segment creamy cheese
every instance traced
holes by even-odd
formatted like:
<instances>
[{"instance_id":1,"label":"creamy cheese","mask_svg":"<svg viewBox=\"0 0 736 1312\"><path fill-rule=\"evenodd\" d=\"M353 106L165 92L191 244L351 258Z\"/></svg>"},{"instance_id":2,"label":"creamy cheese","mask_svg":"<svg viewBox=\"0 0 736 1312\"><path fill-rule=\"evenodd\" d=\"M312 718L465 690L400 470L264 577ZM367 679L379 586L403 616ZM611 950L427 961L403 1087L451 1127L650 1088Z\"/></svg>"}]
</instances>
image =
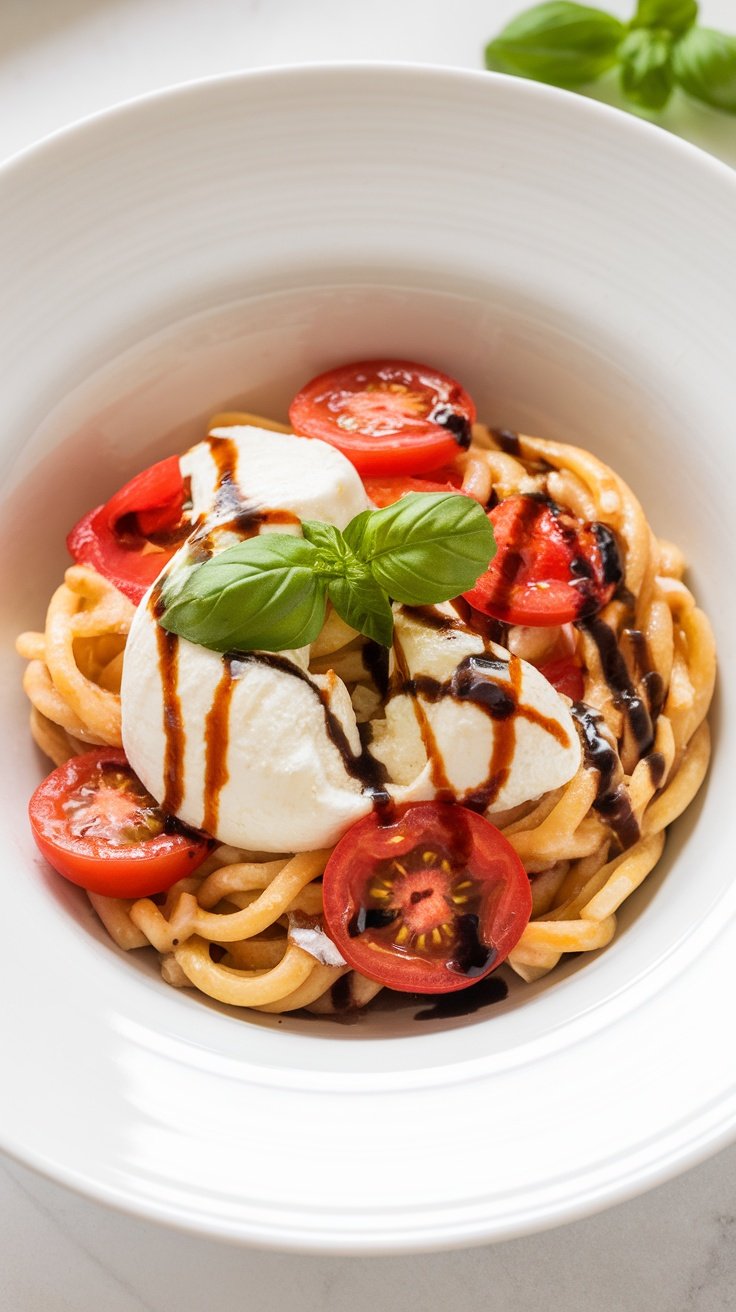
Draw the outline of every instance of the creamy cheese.
<instances>
[{"instance_id":1,"label":"creamy cheese","mask_svg":"<svg viewBox=\"0 0 736 1312\"><path fill-rule=\"evenodd\" d=\"M138 607L126 646L121 693L123 744L134 771L158 801L166 801L167 717L177 716L181 759L176 766L181 796L175 808L179 818L198 829L208 824L221 842L256 851L307 850L329 845L372 806L359 780L345 765L362 750L346 685L334 677L306 675L308 649L281 653L275 661L255 657L226 665L221 655L181 639L176 640L175 714L168 704L155 619L147 596ZM204 520L217 551L224 549L238 533L213 531L213 526L232 519L231 497L217 513L223 466L247 507L289 511L300 519L315 518L342 527L370 504L355 468L335 449L324 443L251 427L215 429L212 442L199 443L181 458L182 472L191 479L192 521ZM256 529L299 532L299 525L265 524ZM222 705L221 724L211 719L219 696ZM218 774L217 796L213 799L212 779ZM335 740L343 732L342 751ZM187 546L178 555L186 561Z\"/></svg>"},{"instance_id":2,"label":"creamy cheese","mask_svg":"<svg viewBox=\"0 0 736 1312\"><path fill-rule=\"evenodd\" d=\"M215 707L225 665L221 655L179 638L177 645L177 697L181 709L183 757L179 771L183 792L175 814L196 829L207 823L208 774L222 758L226 777L215 798L214 823L206 824L221 842L261 853L313 850L334 843L350 825L372 809L358 779L348 774L341 754L328 732L323 699L343 730L354 753L361 751L349 694L341 680L305 675L305 652L282 652L277 668L254 659L234 662L225 733L208 732L208 718ZM126 648L122 686L123 744L135 772L157 800L165 799L166 734L164 730L164 690L160 673L155 619L145 600L136 612Z\"/></svg>"},{"instance_id":3,"label":"creamy cheese","mask_svg":"<svg viewBox=\"0 0 736 1312\"><path fill-rule=\"evenodd\" d=\"M147 596L137 609L126 646L121 694L123 744L134 771L153 795L192 828L204 828L223 843L255 852L303 851L331 845L373 806L366 780L377 760L386 768L388 793L399 803L448 796L501 811L561 786L575 774L580 760L579 740L565 703L537 670L463 625L450 605L416 611L395 605L394 690L384 707L356 698L361 719L370 721L372 761L363 749L348 688L335 674L309 675L309 649L228 658L182 639L164 640ZM215 553L243 534L242 516L255 511L288 512L299 519L313 518L342 527L370 504L355 469L337 450L322 442L250 427L221 428L181 457L182 472L191 480L193 519ZM248 531L300 531L298 522L269 522L266 513L248 525ZM175 571L188 556L186 544L169 568Z\"/></svg>"},{"instance_id":4,"label":"creamy cheese","mask_svg":"<svg viewBox=\"0 0 736 1312\"><path fill-rule=\"evenodd\" d=\"M221 470L217 460L225 444L229 446L228 457L232 457L232 480L251 506L291 512L300 519L316 519L344 528L353 517L371 505L355 467L335 448L319 441L249 426L234 426L213 429L209 440L198 443L180 458L182 475L191 479L192 521L203 515L211 524L221 482ZM289 531L289 526L278 524L271 526L278 531ZM221 517L228 518L226 508Z\"/></svg>"},{"instance_id":5,"label":"creamy cheese","mask_svg":"<svg viewBox=\"0 0 736 1312\"><path fill-rule=\"evenodd\" d=\"M484 800L490 813L505 810L545 794L569 781L579 768L581 749L570 711L550 683L532 666L459 624L450 605L431 608L428 614L395 605L395 644L390 660L391 674L396 675L398 661L405 680L412 680L416 691L395 693L386 703L385 720L373 724L372 754L384 764L394 785L388 790L400 802L432 799L446 786L459 801Z\"/></svg>"}]
</instances>

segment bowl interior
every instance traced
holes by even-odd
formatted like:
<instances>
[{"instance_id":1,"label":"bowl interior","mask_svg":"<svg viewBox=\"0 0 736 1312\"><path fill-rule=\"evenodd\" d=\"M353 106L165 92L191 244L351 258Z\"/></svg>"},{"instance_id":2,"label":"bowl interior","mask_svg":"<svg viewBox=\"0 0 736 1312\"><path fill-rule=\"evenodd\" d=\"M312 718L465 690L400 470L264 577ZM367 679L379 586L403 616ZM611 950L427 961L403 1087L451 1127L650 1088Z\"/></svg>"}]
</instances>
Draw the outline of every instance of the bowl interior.
<instances>
[{"instance_id":1,"label":"bowl interior","mask_svg":"<svg viewBox=\"0 0 736 1312\"><path fill-rule=\"evenodd\" d=\"M153 967L115 952L79 895L54 881L35 857L25 824L25 803L44 769L29 738L12 639L17 630L41 625L46 600L65 567L64 535L77 518L145 464L198 440L212 411L240 406L282 419L293 391L317 372L351 358L394 355L428 361L460 379L490 423L583 445L608 462L633 486L656 532L678 542L691 562L691 586L714 621L723 660L734 651L734 619L728 609L732 455L726 419L736 397L726 343L733 301L719 251L727 242L723 178L704 169L714 197L688 191L673 227L674 202L700 161L570 99L473 78L453 80L452 97L423 77L353 85L337 69L323 81L297 76L219 85L97 124L20 164L6 182L5 230L25 258L7 269L13 332L8 332L0 558L3 611L2 699L14 753L3 762L2 826L12 838L17 900L79 970L107 979L131 1014L160 1015L179 1034L199 1033L214 1050L237 1052L247 1024L251 1058L286 1067L401 1070L501 1053L565 1025L648 975L653 965L677 951L727 890L725 789L734 750L725 689L716 712L716 765L704 794L675 828L660 866L622 913L619 934L605 954L570 963L536 986L513 985L507 1000L466 1017L414 1020L416 1008L376 1009L351 1028L300 1018L248 1017L246 1022L163 986ZM48 204L55 197L54 243L48 243ZM410 157L413 169L399 176L394 161ZM294 138L295 103L305 126ZM417 149L432 134L432 157Z\"/></svg>"},{"instance_id":2,"label":"bowl interior","mask_svg":"<svg viewBox=\"0 0 736 1312\"><path fill-rule=\"evenodd\" d=\"M491 280L479 288L447 283L432 270L400 284L389 271L362 282L334 267L318 283L260 292L181 320L118 356L62 399L25 444L21 471L3 516L2 556L7 562L30 514L36 523L27 570L11 570L5 584L7 641L15 629L41 624L46 602L65 566L64 534L78 517L146 463L197 442L214 410L243 408L284 420L290 398L304 380L334 363L384 354L430 361L461 379L477 401L480 416L494 424L580 444L612 464L631 484L648 510L654 531L681 543L692 562L692 583L702 604L718 617L718 564L728 557L712 521L712 488L690 436L698 421L689 391L642 369L639 351L630 342L613 340L599 322L582 320ZM549 1002L559 1023L605 993L611 982L597 982L601 963L592 956L571 961L531 987L505 971L509 997L459 1016L387 994L352 1026L300 1016L274 1017L244 1013L244 1024L310 1040L321 1038L337 1049L348 1039L405 1038L474 1027L480 1050L491 1051L502 1041L498 1019L519 1012L506 1034L549 1024ZM711 835L699 814L708 799L701 799L676 827L661 865L623 911L618 936L604 956L618 976L669 950L691 914L692 864ZM62 938L92 937L114 961L122 989L131 970L164 991L152 953L122 954L109 941L82 897L49 874L42 881L69 917ZM16 830L26 799L44 771L26 730L27 709L14 673L5 678L6 714L16 744L12 804ZM188 1009L203 1006L202 995L174 994L184 1028ZM17 836L25 857L37 866L22 821ZM231 1027L234 1013L204 1000ZM688 487L689 514L683 518L683 488ZM409 1048L400 1063L413 1065Z\"/></svg>"}]
</instances>

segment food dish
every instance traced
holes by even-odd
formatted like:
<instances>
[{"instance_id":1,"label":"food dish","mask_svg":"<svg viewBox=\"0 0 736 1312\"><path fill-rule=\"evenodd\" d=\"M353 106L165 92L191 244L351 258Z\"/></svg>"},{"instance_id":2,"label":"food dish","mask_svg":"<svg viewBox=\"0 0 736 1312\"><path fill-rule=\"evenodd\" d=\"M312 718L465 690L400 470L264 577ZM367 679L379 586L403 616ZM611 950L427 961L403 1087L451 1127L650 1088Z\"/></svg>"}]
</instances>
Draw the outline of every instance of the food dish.
<instances>
[{"instance_id":1,"label":"food dish","mask_svg":"<svg viewBox=\"0 0 736 1312\"><path fill-rule=\"evenodd\" d=\"M466 383L482 414L517 430L586 445L637 490L658 534L678 543L694 566L693 589L713 622L723 669L736 658L736 617L729 606L733 467L726 417L735 407L730 328L734 299L733 174L649 126L540 86L443 70L331 67L266 73L181 89L128 107L64 134L0 172L0 259L4 271L1 583L3 596L0 694L10 750L0 756L0 821L8 846L2 893L6 926L0 974L5 997L1 1149L88 1196L144 1217L245 1243L328 1252L383 1252L488 1242L578 1217L651 1186L727 1143L736 1127L732 1059L716 1000L731 997L734 942L734 689L722 678L713 710L714 758L706 789L674 827L663 860L622 912L614 945L513 990L489 1011L421 1021L369 1008L355 1026L251 1012L247 1022L165 986L141 954L118 953L79 892L46 872L26 827L26 807L44 766L29 736L14 637L37 623L58 580L58 546L74 521L149 464L196 444L218 405L285 418L290 397L324 365L381 354L438 361ZM464 1151L457 1152L457 1106L469 1131ZM290 1169L274 1171L274 1143Z\"/></svg>"},{"instance_id":2,"label":"food dish","mask_svg":"<svg viewBox=\"0 0 736 1312\"><path fill-rule=\"evenodd\" d=\"M475 424L475 406L460 385L424 365L383 360L333 369L300 389L289 408L295 431L247 413L214 416L205 441L140 473L72 529L67 542L75 561L50 603L45 631L20 635L33 737L57 767L30 801L31 826L41 851L58 871L83 887L115 943L125 950L154 946L165 980L234 1006L343 1015L369 1004L381 990L444 995L475 986L505 961L527 982L543 977L568 952L588 952L611 942L619 909L663 853L666 828L689 804L704 778L711 750L707 714L716 678L711 625L682 581L685 563L677 546L657 540L630 489L590 452ZM384 596L359 560L366 539L387 583ZM334 539L340 550L322 591L311 594Z\"/></svg>"}]
</instances>

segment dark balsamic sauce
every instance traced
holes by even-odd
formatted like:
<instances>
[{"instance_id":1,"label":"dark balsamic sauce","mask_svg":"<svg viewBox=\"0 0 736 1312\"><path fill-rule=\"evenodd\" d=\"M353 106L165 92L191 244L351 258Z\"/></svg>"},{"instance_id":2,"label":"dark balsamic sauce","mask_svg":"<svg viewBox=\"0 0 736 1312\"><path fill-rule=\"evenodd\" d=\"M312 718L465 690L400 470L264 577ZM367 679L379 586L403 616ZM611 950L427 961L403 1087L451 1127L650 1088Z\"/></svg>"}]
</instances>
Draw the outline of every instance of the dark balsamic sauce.
<instances>
[{"instance_id":1,"label":"dark balsamic sauce","mask_svg":"<svg viewBox=\"0 0 736 1312\"><path fill-rule=\"evenodd\" d=\"M383 929L393 924L399 916L399 909L369 908L361 905L348 923L348 935L353 938L369 930Z\"/></svg>"},{"instance_id":2,"label":"dark balsamic sauce","mask_svg":"<svg viewBox=\"0 0 736 1312\"><path fill-rule=\"evenodd\" d=\"M353 752L340 720L331 709L326 694L315 684L307 673L287 659L275 653L249 651L245 652L232 651L226 654L233 677L239 677L241 667L250 664L260 664L279 671L303 682L320 702L324 715L327 734L341 756L346 772L358 781L364 791L372 796L375 806L379 808L390 808L390 799L385 787L387 772L383 764L371 756L363 744L359 753Z\"/></svg>"},{"instance_id":3,"label":"dark balsamic sauce","mask_svg":"<svg viewBox=\"0 0 736 1312\"><path fill-rule=\"evenodd\" d=\"M652 783L655 790L659 788L663 780L665 771L665 761L663 755L659 752L651 752L646 759Z\"/></svg>"},{"instance_id":4,"label":"dark balsamic sauce","mask_svg":"<svg viewBox=\"0 0 736 1312\"><path fill-rule=\"evenodd\" d=\"M636 747L638 759L650 752L654 741L654 727L648 706L632 681L615 633L604 621L595 618L584 621L580 625L592 638L597 648L603 674L617 709L621 710Z\"/></svg>"},{"instance_id":5,"label":"dark balsamic sauce","mask_svg":"<svg viewBox=\"0 0 736 1312\"><path fill-rule=\"evenodd\" d=\"M467 913L455 917L456 948L454 958L448 962L448 968L467 978L475 978L484 974L492 964L497 955L497 950L482 941L479 931L480 925L479 915L472 913Z\"/></svg>"},{"instance_id":6,"label":"dark balsamic sauce","mask_svg":"<svg viewBox=\"0 0 736 1312\"><path fill-rule=\"evenodd\" d=\"M155 629L163 706L163 725L165 740L164 763L164 795L161 801L161 807L165 812L175 813L181 805L184 789L184 761L185 741L184 724L181 704L178 692L178 674L179 640L177 635L169 632L156 622ZM163 612L162 583L156 583L152 589L149 604L153 616L158 620Z\"/></svg>"},{"instance_id":7,"label":"dark balsamic sauce","mask_svg":"<svg viewBox=\"0 0 736 1312\"><path fill-rule=\"evenodd\" d=\"M362 651L362 659L364 667L370 675L377 690L382 697L386 696L389 684L389 653L387 648L371 639L364 644Z\"/></svg>"},{"instance_id":8,"label":"dark balsamic sauce","mask_svg":"<svg viewBox=\"0 0 736 1312\"><path fill-rule=\"evenodd\" d=\"M350 1009L352 1005L351 983L350 982L351 978L350 973L346 973L338 978L332 986L330 990L330 996L332 1004L336 1012L344 1012Z\"/></svg>"},{"instance_id":9,"label":"dark balsamic sauce","mask_svg":"<svg viewBox=\"0 0 736 1312\"><path fill-rule=\"evenodd\" d=\"M637 842L640 836L640 829L632 809L630 799L623 781L623 773L618 753L605 734L605 723L601 714L586 704L579 702L573 704L571 711L579 732L586 766L599 772L599 780L593 806L613 831L622 849L627 849Z\"/></svg>"},{"instance_id":10,"label":"dark balsamic sauce","mask_svg":"<svg viewBox=\"0 0 736 1312\"><path fill-rule=\"evenodd\" d=\"M653 724L661 712L665 697L664 681L658 671L652 668L648 645L644 633L635 628L624 628L621 639L621 648L625 653L629 653L632 666L632 674L640 686L648 705Z\"/></svg>"},{"instance_id":11,"label":"dark balsamic sauce","mask_svg":"<svg viewBox=\"0 0 736 1312\"><path fill-rule=\"evenodd\" d=\"M490 431L497 444L503 452L515 457L521 457L521 449L519 436L516 432L503 428L491 428Z\"/></svg>"},{"instance_id":12,"label":"dark balsamic sauce","mask_svg":"<svg viewBox=\"0 0 736 1312\"><path fill-rule=\"evenodd\" d=\"M508 994L508 987L503 979L492 973L470 987L443 994L415 995L431 1005L415 1013L413 1019L417 1021L427 1021L464 1016L475 1013L483 1007L504 1001Z\"/></svg>"},{"instance_id":13,"label":"dark balsamic sauce","mask_svg":"<svg viewBox=\"0 0 736 1312\"><path fill-rule=\"evenodd\" d=\"M209 833L216 833L219 812L219 800L222 789L228 780L227 755L230 722L229 718L231 701L235 684L231 659L225 655L221 677L216 687L213 701L205 721L205 768L203 829Z\"/></svg>"},{"instance_id":14,"label":"dark balsamic sauce","mask_svg":"<svg viewBox=\"0 0 736 1312\"><path fill-rule=\"evenodd\" d=\"M469 448L472 438L472 427L467 417L453 409L451 405L444 403L439 403L426 418L430 421L446 429L452 436L459 447L465 451Z\"/></svg>"},{"instance_id":15,"label":"dark balsamic sauce","mask_svg":"<svg viewBox=\"0 0 736 1312\"><path fill-rule=\"evenodd\" d=\"M599 548L603 570L603 582L608 585L620 585L623 579L623 569L620 549L615 535L608 525L600 522L593 522L591 527Z\"/></svg>"}]
</instances>

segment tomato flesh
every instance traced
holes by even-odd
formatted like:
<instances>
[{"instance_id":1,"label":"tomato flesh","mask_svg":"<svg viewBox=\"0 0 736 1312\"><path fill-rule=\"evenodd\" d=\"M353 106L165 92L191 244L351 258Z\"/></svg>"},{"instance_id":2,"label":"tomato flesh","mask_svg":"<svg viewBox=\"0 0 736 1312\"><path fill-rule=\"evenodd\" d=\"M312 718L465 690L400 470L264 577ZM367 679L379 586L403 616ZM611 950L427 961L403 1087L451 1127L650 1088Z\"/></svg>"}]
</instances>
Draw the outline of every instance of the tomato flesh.
<instances>
[{"instance_id":1,"label":"tomato flesh","mask_svg":"<svg viewBox=\"0 0 736 1312\"><path fill-rule=\"evenodd\" d=\"M374 504L380 508L393 504L403 496L411 492L428 493L460 491L463 474L449 467L430 472L431 477L414 477L410 475L388 475L363 478L363 482L367 495Z\"/></svg>"},{"instance_id":2,"label":"tomato flesh","mask_svg":"<svg viewBox=\"0 0 736 1312\"><path fill-rule=\"evenodd\" d=\"M170 820L132 772L122 749L104 748L71 759L52 772L35 791L29 805L31 828L39 850L59 874L90 891L113 897L134 898L164 891L180 878L192 872L203 861L211 846L210 841Z\"/></svg>"},{"instance_id":3,"label":"tomato flesh","mask_svg":"<svg viewBox=\"0 0 736 1312\"><path fill-rule=\"evenodd\" d=\"M585 523L546 500L532 495L514 495L501 502L489 513L498 549L488 568L465 598L474 608L503 622L532 626L558 625L592 616L609 601L623 575L616 543L611 530L599 523Z\"/></svg>"},{"instance_id":4,"label":"tomato flesh","mask_svg":"<svg viewBox=\"0 0 736 1312\"><path fill-rule=\"evenodd\" d=\"M556 691L568 697L574 702L582 701L584 690L584 677L580 665L570 656L549 660L538 667L541 674L555 687Z\"/></svg>"},{"instance_id":5,"label":"tomato flesh","mask_svg":"<svg viewBox=\"0 0 736 1312\"><path fill-rule=\"evenodd\" d=\"M437 468L469 445L476 412L472 399L454 379L424 365L402 360L375 360L345 365L322 374L310 381L293 399L289 412L290 423L297 435L323 440L337 447L361 473L372 476L423 473Z\"/></svg>"},{"instance_id":6,"label":"tomato flesh","mask_svg":"<svg viewBox=\"0 0 736 1312\"><path fill-rule=\"evenodd\" d=\"M76 524L67 537L67 548L76 561L92 566L137 604L174 553L187 527L180 528L187 491L176 456L159 462L143 471L117 491L106 504L91 511Z\"/></svg>"},{"instance_id":7,"label":"tomato flesh","mask_svg":"<svg viewBox=\"0 0 736 1312\"><path fill-rule=\"evenodd\" d=\"M375 813L354 824L335 847L322 876L326 928L347 962L359 972L393 989L406 992L447 993L470 986L499 966L517 942L531 915L530 881L518 856L503 835L483 817L453 803L426 802L399 807L387 824Z\"/></svg>"}]
</instances>

